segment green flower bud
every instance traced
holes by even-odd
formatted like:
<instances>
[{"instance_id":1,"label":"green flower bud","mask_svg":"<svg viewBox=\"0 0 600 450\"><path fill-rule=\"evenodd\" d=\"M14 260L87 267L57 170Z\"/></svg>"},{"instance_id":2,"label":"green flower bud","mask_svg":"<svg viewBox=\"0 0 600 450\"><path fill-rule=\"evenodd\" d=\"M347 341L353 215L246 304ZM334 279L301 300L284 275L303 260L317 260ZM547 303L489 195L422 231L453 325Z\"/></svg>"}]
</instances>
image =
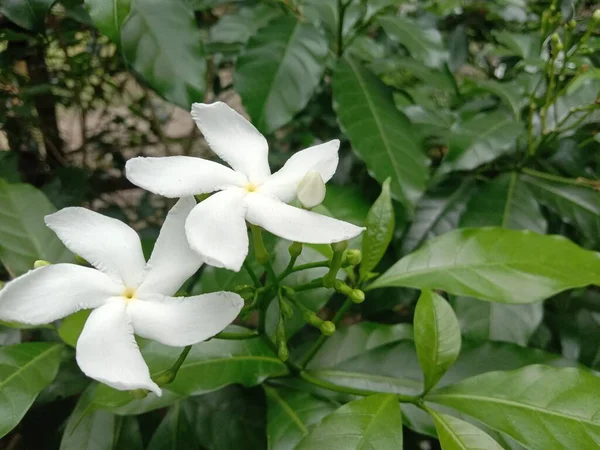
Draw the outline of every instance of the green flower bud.
<instances>
[{"instance_id":1,"label":"green flower bud","mask_svg":"<svg viewBox=\"0 0 600 450\"><path fill-rule=\"evenodd\" d=\"M299 184L297 190L297 197L304 208L309 209L313 208L321 204L325 197L326 191L325 184L319 172L311 171L306 174Z\"/></svg>"},{"instance_id":2,"label":"green flower bud","mask_svg":"<svg viewBox=\"0 0 600 450\"><path fill-rule=\"evenodd\" d=\"M289 246L288 251L289 253L292 258L297 258L301 254L303 247L302 243L298 242L294 242Z\"/></svg>"},{"instance_id":3,"label":"green flower bud","mask_svg":"<svg viewBox=\"0 0 600 450\"><path fill-rule=\"evenodd\" d=\"M165 385L170 383L175 379L176 375L172 370L168 369L163 372L154 378L155 383L159 385L160 386Z\"/></svg>"},{"instance_id":4,"label":"green flower bud","mask_svg":"<svg viewBox=\"0 0 600 450\"><path fill-rule=\"evenodd\" d=\"M319 328L323 322L322 319L321 319L313 313L309 311L304 311L303 314L303 320L312 326Z\"/></svg>"},{"instance_id":5,"label":"green flower bud","mask_svg":"<svg viewBox=\"0 0 600 450\"><path fill-rule=\"evenodd\" d=\"M356 249L351 249L346 252L345 257L346 262L351 266L355 266L361 263L362 259L362 253L360 250Z\"/></svg>"},{"instance_id":6,"label":"green flower bud","mask_svg":"<svg viewBox=\"0 0 600 450\"><path fill-rule=\"evenodd\" d=\"M285 341L280 341L278 347L278 355L279 359L285 362L289 357L289 351L287 347L287 345Z\"/></svg>"},{"instance_id":7,"label":"green flower bud","mask_svg":"<svg viewBox=\"0 0 600 450\"><path fill-rule=\"evenodd\" d=\"M289 298L293 298L294 294L295 296L295 291L292 287L288 286L282 286L281 289L282 292L285 297Z\"/></svg>"},{"instance_id":8,"label":"green flower bud","mask_svg":"<svg viewBox=\"0 0 600 450\"><path fill-rule=\"evenodd\" d=\"M572 30L574 30L576 28L576 24L577 25L575 20L570 20L568 23L569 28Z\"/></svg>"},{"instance_id":9,"label":"green flower bud","mask_svg":"<svg viewBox=\"0 0 600 450\"><path fill-rule=\"evenodd\" d=\"M353 289L349 296L350 300L353 302L358 304L364 302L365 298L365 295L363 291L359 289Z\"/></svg>"},{"instance_id":10,"label":"green flower bud","mask_svg":"<svg viewBox=\"0 0 600 450\"><path fill-rule=\"evenodd\" d=\"M290 319L292 318L294 314L294 310L293 308L288 301L284 300L280 302L280 309L281 313L286 319Z\"/></svg>"},{"instance_id":11,"label":"green flower bud","mask_svg":"<svg viewBox=\"0 0 600 450\"><path fill-rule=\"evenodd\" d=\"M344 281L337 279L336 279L333 286L336 291L342 294L347 296L351 294L352 290Z\"/></svg>"},{"instance_id":12,"label":"green flower bud","mask_svg":"<svg viewBox=\"0 0 600 450\"><path fill-rule=\"evenodd\" d=\"M600 9L596 9L592 15L592 21L596 22L600 22Z\"/></svg>"},{"instance_id":13,"label":"green flower bud","mask_svg":"<svg viewBox=\"0 0 600 450\"><path fill-rule=\"evenodd\" d=\"M553 45L557 45L560 41L560 37L559 36L556 32L551 35L551 38Z\"/></svg>"},{"instance_id":14,"label":"green flower bud","mask_svg":"<svg viewBox=\"0 0 600 450\"><path fill-rule=\"evenodd\" d=\"M128 392L130 393L130 394L133 398L138 399L142 399L148 396L149 391L145 389L135 389Z\"/></svg>"},{"instance_id":15,"label":"green flower bud","mask_svg":"<svg viewBox=\"0 0 600 450\"><path fill-rule=\"evenodd\" d=\"M36 269L53 264L45 260L36 260L33 265L34 269Z\"/></svg>"},{"instance_id":16,"label":"green flower bud","mask_svg":"<svg viewBox=\"0 0 600 450\"><path fill-rule=\"evenodd\" d=\"M321 332L324 336L330 336L334 334L336 330L336 327L334 323L330 321L324 321L319 328Z\"/></svg>"}]
</instances>

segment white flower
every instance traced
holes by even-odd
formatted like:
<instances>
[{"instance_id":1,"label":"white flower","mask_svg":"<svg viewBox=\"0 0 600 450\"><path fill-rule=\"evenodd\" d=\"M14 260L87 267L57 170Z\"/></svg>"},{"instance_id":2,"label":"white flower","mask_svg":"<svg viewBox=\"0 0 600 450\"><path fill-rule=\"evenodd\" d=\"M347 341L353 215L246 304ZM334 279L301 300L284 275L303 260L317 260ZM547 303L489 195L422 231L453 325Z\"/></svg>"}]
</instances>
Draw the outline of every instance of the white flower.
<instances>
[{"instance_id":1,"label":"white flower","mask_svg":"<svg viewBox=\"0 0 600 450\"><path fill-rule=\"evenodd\" d=\"M186 279L198 270L203 261L187 246L184 231L185 218L197 203L192 197L180 199L170 211L161 230L150 260L146 263L139 238L134 230L122 222L82 208L66 208L45 218L47 224L70 250L89 261L96 269L70 264L54 264L34 269L7 284L0 294L0 320L13 321L37 325L51 322L83 309L94 309L87 320L77 343L76 358L81 370L88 376L120 390L147 389L161 395L161 389L153 382L134 338L134 334L172 346L183 346L193 344L214 336L232 322L244 304L242 298L234 293L220 292L190 297L171 297Z\"/></svg>"},{"instance_id":2,"label":"white flower","mask_svg":"<svg viewBox=\"0 0 600 450\"><path fill-rule=\"evenodd\" d=\"M310 172L318 172L325 183L331 178L337 168L339 141L335 140L306 149L293 155L277 173L271 174L268 162L268 147L266 139L244 118L224 103L218 102L209 105L194 103L191 114L213 151L233 168L233 170L221 164L203 159L183 156L148 158L139 157L128 161L126 167L127 178L134 184L159 195L175 197L220 191L197 205L187 219L185 229L190 246L200 254L208 264L239 271L248 251L248 238L245 220L272 233L288 240L309 243L332 243L356 237L364 228L285 204L295 199L299 183Z\"/></svg>"}]
</instances>

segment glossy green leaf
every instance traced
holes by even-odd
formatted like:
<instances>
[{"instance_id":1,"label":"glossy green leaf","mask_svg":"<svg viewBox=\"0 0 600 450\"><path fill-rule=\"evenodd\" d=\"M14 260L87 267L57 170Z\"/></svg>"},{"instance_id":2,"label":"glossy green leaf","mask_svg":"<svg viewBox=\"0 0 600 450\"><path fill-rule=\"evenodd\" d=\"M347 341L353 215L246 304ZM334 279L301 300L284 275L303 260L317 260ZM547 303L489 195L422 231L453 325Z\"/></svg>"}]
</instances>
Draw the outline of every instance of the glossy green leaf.
<instances>
[{"instance_id":1,"label":"glossy green leaf","mask_svg":"<svg viewBox=\"0 0 600 450\"><path fill-rule=\"evenodd\" d=\"M494 112L477 115L465 121L457 123L452 127L447 153L438 171L439 174L460 170L470 170L495 159L505 154L516 151L518 140L525 130L524 125L510 116L501 112Z\"/></svg>"},{"instance_id":2,"label":"glossy green leaf","mask_svg":"<svg viewBox=\"0 0 600 450\"><path fill-rule=\"evenodd\" d=\"M208 38L209 43L214 44L218 43L231 44L244 44L261 28L267 25L269 22L280 14L279 10L268 5L264 4L259 4L253 7L243 7L233 13L222 16L220 20L215 25L210 28Z\"/></svg>"},{"instance_id":3,"label":"glossy green leaf","mask_svg":"<svg viewBox=\"0 0 600 450\"><path fill-rule=\"evenodd\" d=\"M452 126L457 119L457 114L452 111L441 109L437 109L431 108L425 105L413 105L411 104L400 109L408 116L410 122L418 126L424 136L436 136L446 140Z\"/></svg>"},{"instance_id":4,"label":"glossy green leaf","mask_svg":"<svg viewBox=\"0 0 600 450\"><path fill-rule=\"evenodd\" d=\"M584 187L575 186L554 182L531 176L523 176L522 180L530 189L538 201L555 212L565 221L572 224L585 236L593 242L600 242L600 193L594 190Z\"/></svg>"},{"instance_id":5,"label":"glossy green leaf","mask_svg":"<svg viewBox=\"0 0 600 450\"><path fill-rule=\"evenodd\" d=\"M244 450L265 449L267 445L266 424L266 408L264 394L260 388L247 389L237 385L233 385L192 399L195 405L195 428L196 436L201 447L213 450Z\"/></svg>"},{"instance_id":6,"label":"glossy green leaf","mask_svg":"<svg viewBox=\"0 0 600 450\"><path fill-rule=\"evenodd\" d=\"M568 87L565 93L559 96L555 101L548 109L546 116L547 120L546 125L546 132L555 131L557 132L565 130L568 134L573 134L572 127L579 127L587 123L594 123L600 121L600 110L594 100L600 95L600 70L596 69L590 73L585 72L576 77Z\"/></svg>"},{"instance_id":7,"label":"glossy green leaf","mask_svg":"<svg viewBox=\"0 0 600 450\"><path fill-rule=\"evenodd\" d=\"M44 216L57 211L42 192L27 184L9 184L0 179L0 260L12 276L18 276L33 268L35 260L45 260L55 263L72 261L72 255L50 229L44 224Z\"/></svg>"},{"instance_id":8,"label":"glossy green leaf","mask_svg":"<svg viewBox=\"0 0 600 450\"><path fill-rule=\"evenodd\" d=\"M342 220L347 221L359 226L365 226L365 222L371 205L369 199L365 196L364 191L357 186L349 185L339 186L331 183L327 185L326 196L322 204L327 210L330 216ZM314 209L318 211L319 206ZM327 214L324 210L322 213Z\"/></svg>"},{"instance_id":9,"label":"glossy green leaf","mask_svg":"<svg viewBox=\"0 0 600 450\"><path fill-rule=\"evenodd\" d=\"M49 343L23 343L0 348L0 437L4 436L19 423L42 389L52 382L58 371L61 353L63 346Z\"/></svg>"},{"instance_id":10,"label":"glossy green leaf","mask_svg":"<svg viewBox=\"0 0 600 450\"><path fill-rule=\"evenodd\" d=\"M414 320L415 345L420 365L424 374L424 385L425 391L430 390L441 378L457 359L461 345L461 337L459 324L452 308L444 298L430 291L425 290L421 294L416 306Z\"/></svg>"},{"instance_id":11,"label":"glossy green leaf","mask_svg":"<svg viewBox=\"0 0 600 450\"><path fill-rule=\"evenodd\" d=\"M368 448L377 449L403 449L402 428L402 420L398 400L394 395L384 394L379 394L350 402L323 419L297 446L296 450L308 450L331 449L344 450Z\"/></svg>"},{"instance_id":12,"label":"glossy green leaf","mask_svg":"<svg viewBox=\"0 0 600 450\"><path fill-rule=\"evenodd\" d=\"M417 205L413 220L403 238L401 250L403 254L409 253L419 247L427 240L457 228L459 221L473 190L473 180L466 180L457 187L443 186L439 189L424 195Z\"/></svg>"},{"instance_id":13,"label":"glossy green leaf","mask_svg":"<svg viewBox=\"0 0 600 450\"><path fill-rule=\"evenodd\" d=\"M242 98L243 103L255 126L264 133L271 133L287 123L304 108L312 96L321 78L327 57L327 42L323 34L311 24L298 21L293 17L275 19L251 38L244 52L238 57L235 72L235 86Z\"/></svg>"},{"instance_id":14,"label":"glossy green leaf","mask_svg":"<svg viewBox=\"0 0 600 450\"><path fill-rule=\"evenodd\" d=\"M200 33L196 25L193 12L183 5L182 0L174 0L167 2L160 0L136 0L131 7L130 13L121 29L121 43L125 59L139 75L163 97L188 111L193 102L202 101L205 87L204 82L205 62Z\"/></svg>"},{"instance_id":15,"label":"glossy green leaf","mask_svg":"<svg viewBox=\"0 0 600 450\"><path fill-rule=\"evenodd\" d=\"M91 310L81 310L63 319L58 328L58 333L63 341L72 347L75 347L78 339L88 318L91 313Z\"/></svg>"},{"instance_id":16,"label":"glossy green leaf","mask_svg":"<svg viewBox=\"0 0 600 450\"><path fill-rule=\"evenodd\" d=\"M516 83L511 83L505 82L501 83L494 80L485 80L471 79L470 82L480 89L491 93L495 95L510 108L515 119L518 120L520 116L520 112L524 102L524 93L521 87Z\"/></svg>"},{"instance_id":17,"label":"glossy green leaf","mask_svg":"<svg viewBox=\"0 0 600 450\"><path fill-rule=\"evenodd\" d=\"M584 370L573 368L557 368L539 365L533 365L508 372L493 372L480 375L430 393L425 400L450 407L475 418L494 429L505 433L532 450L579 449L596 448L600 439L600 419L598 413L598 405L600 401L600 378Z\"/></svg>"},{"instance_id":18,"label":"glossy green leaf","mask_svg":"<svg viewBox=\"0 0 600 450\"><path fill-rule=\"evenodd\" d=\"M192 421L193 419L193 410L190 404L182 402L178 402L171 407L162 421L152 436L147 448L149 450L197 450L198 446Z\"/></svg>"},{"instance_id":19,"label":"glossy green leaf","mask_svg":"<svg viewBox=\"0 0 600 450\"><path fill-rule=\"evenodd\" d=\"M395 225L395 218L393 204L390 191L390 178L383 183L381 193L369 211L366 222L366 230L363 234L362 247L362 261L360 267L360 277L364 279L377 265L383 256L393 236Z\"/></svg>"},{"instance_id":20,"label":"glossy green leaf","mask_svg":"<svg viewBox=\"0 0 600 450\"><path fill-rule=\"evenodd\" d=\"M507 303L531 303L545 299L564 290L600 283L600 255L582 248L561 236L547 236L530 232L496 228L467 228L450 232L431 240L419 250L404 257L367 288L370 289L395 286L412 287L422 289L440 289L452 294L470 296L485 300Z\"/></svg>"},{"instance_id":21,"label":"glossy green leaf","mask_svg":"<svg viewBox=\"0 0 600 450\"><path fill-rule=\"evenodd\" d=\"M517 55L524 59L535 58L539 57L542 44L539 33L521 34L503 30L492 30L492 34L497 40L501 44L513 55Z\"/></svg>"},{"instance_id":22,"label":"glossy green leaf","mask_svg":"<svg viewBox=\"0 0 600 450\"><path fill-rule=\"evenodd\" d=\"M411 210L424 190L427 177L427 160L422 151L420 138L404 114L398 111L393 101L391 93L385 85L366 69L349 57L344 57L337 64L333 80L333 90L334 104L340 124L349 138L353 148L360 158L364 160L370 172L381 184L390 176L392 194Z\"/></svg>"},{"instance_id":23,"label":"glossy green leaf","mask_svg":"<svg viewBox=\"0 0 600 450\"><path fill-rule=\"evenodd\" d=\"M294 450L299 442L325 417L337 409L338 405L330 400L319 398L308 393L284 388L275 388L264 386L267 399L267 426L268 446L269 450Z\"/></svg>"},{"instance_id":24,"label":"glossy green leaf","mask_svg":"<svg viewBox=\"0 0 600 450\"><path fill-rule=\"evenodd\" d=\"M468 203L465 211L460 220L460 227L472 227L495 226L516 229L527 229L542 234L546 232L547 224L538 204L527 185L517 173L508 173L499 176L480 187Z\"/></svg>"},{"instance_id":25,"label":"glossy green leaf","mask_svg":"<svg viewBox=\"0 0 600 450\"><path fill-rule=\"evenodd\" d=\"M396 40L406 47L412 56L430 67L440 67L448 58L448 53L445 49L443 44L441 35L437 29L423 26L415 22L404 17L387 15L379 18L379 22L384 29L387 35Z\"/></svg>"},{"instance_id":26,"label":"glossy green leaf","mask_svg":"<svg viewBox=\"0 0 600 450\"><path fill-rule=\"evenodd\" d=\"M483 431L469 423L449 415L437 412L438 411L428 410L434 420L442 450L503 450L501 446L491 437Z\"/></svg>"},{"instance_id":27,"label":"glossy green leaf","mask_svg":"<svg viewBox=\"0 0 600 450\"><path fill-rule=\"evenodd\" d=\"M136 417L117 417L116 422L116 433L114 450L142 450L144 449L142 437L139 425Z\"/></svg>"},{"instance_id":28,"label":"glossy green leaf","mask_svg":"<svg viewBox=\"0 0 600 450\"><path fill-rule=\"evenodd\" d=\"M407 72L411 74L423 83L431 87L445 92L454 95L456 90L456 82L451 73L446 71L433 69L422 63L416 59L399 56L395 58L388 57L376 60L371 63L369 67L373 72L385 80L387 78L393 80L397 77L399 72Z\"/></svg>"},{"instance_id":29,"label":"glossy green leaf","mask_svg":"<svg viewBox=\"0 0 600 450\"><path fill-rule=\"evenodd\" d=\"M131 6L132 0L85 0L88 12L95 26L114 43L120 44L120 40L121 28L130 10Z\"/></svg>"},{"instance_id":30,"label":"glossy green leaf","mask_svg":"<svg viewBox=\"0 0 600 450\"><path fill-rule=\"evenodd\" d=\"M75 357L75 350L64 346L61 355L58 373L52 382L43 389L38 396L35 401L37 405L47 404L58 400L62 400L82 393L90 384L90 379L85 376L77 364Z\"/></svg>"},{"instance_id":31,"label":"glossy green leaf","mask_svg":"<svg viewBox=\"0 0 600 450\"><path fill-rule=\"evenodd\" d=\"M3 0L0 4L0 13L19 26L28 30L41 32L44 31L45 18L51 6L57 0Z\"/></svg>"},{"instance_id":32,"label":"glossy green leaf","mask_svg":"<svg viewBox=\"0 0 600 450\"><path fill-rule=\"evenodd\" d=\"M521 304L508 304L485 302L474 298L464 297L456 297L454 305L463 336L470 339L480 341L488 340L495 341L511 342L521 345L526 346L529 340L542 321L543 315L543 303Z\"/></svg>"}]
</instances>

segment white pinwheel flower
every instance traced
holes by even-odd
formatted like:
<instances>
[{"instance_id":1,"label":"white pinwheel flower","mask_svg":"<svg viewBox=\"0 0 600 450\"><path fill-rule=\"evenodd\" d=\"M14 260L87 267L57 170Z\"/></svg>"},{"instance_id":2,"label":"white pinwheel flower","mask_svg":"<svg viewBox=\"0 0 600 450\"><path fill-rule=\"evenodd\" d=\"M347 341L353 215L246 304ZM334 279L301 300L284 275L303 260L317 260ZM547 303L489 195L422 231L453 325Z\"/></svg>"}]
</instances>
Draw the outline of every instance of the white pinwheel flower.
<instances>
[{"instance_id":1,"label":"white pinwheel flower","mask_svg":"<svg viewBox=\"0 0 600 450\"><path fill-rule=\"evenodd\" d=\"M168 197L179 197L219 191L196 206L187 219L185 227L189 244L211 265L239 271L248 251L247 221L285 239L307 243L324 244L342 241L357 236L364 228L286 204L296 198L298 186L308 173L317 172L325 183L334 175L338 162L339 141L335 140L308 148L293 155L278 172L271 174L268 162L268 145L266 139L242 116L221 101L211 104L193 104L191 114L213 151L233 169L206 159L183 156L159 157L138 157L128 161L126 165L127 178L134 184L154 193Z\"/></svg>"},{"instance_id":2,"label":"white pinwheel flower","mask_svg":"<svg viewBox=\"0 0 600 450\"><path fill-rule=\"evenodd\" d=\"M79 207L66 208L45 218L47 224L70 250L89 261L96 269L72 264L54 264L35 269L8 283L0 292L0 320L13 321L35 325L48 323L83 309L93 309L77 342L76 357L79 367L88 376L120 390L147 389L161 396L161 389L151 380L149 370L134 339L134 334L172 346L185 346L208 339L222 330L235 319L244 303L239 295L227 292L219 292L189 297L172 297L185 280L195 273L202 264L200 257L190 249L185 239L184 228L185 219L197 203L192 197L180 199L170 211L161 230L150 259L146 264L138 234L131 228L119 221Z\"/></svg>"}]
</instances>

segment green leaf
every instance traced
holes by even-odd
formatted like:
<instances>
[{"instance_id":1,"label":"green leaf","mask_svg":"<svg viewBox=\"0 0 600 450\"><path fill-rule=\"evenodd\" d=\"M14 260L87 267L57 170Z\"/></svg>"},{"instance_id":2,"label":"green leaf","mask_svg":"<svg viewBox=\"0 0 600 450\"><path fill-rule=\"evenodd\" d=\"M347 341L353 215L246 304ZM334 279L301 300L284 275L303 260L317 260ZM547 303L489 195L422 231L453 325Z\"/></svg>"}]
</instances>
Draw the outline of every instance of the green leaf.
<instances>
[{"instance_id":1,"label":"green leaf","mask_svg":"<svg viewBox=\"0 0 600 450\"><path fill-rule=\"evenodd\" d=\"M575 226L582 234L593 242L598 243L600 240L600 193L594 190L584 187L573 186L541 179L541 178L530 176L523 176L522 180L530 189L539 202L555 212L565 221Z\"/></svg>"},{"instance_id":2,"label":"green leaf","mask_svg":"<svg viewBox=\"0 0 600 450\"><path fill-rule=\"evenodd\" d=\"M523 182L523 178L514 172L501 175L481 186L469 201L460 221L460 227L472 227L495 226L514 229L527 229L542 234L546 232L547 224L538 204L527 185Z\"/></svg>"},{"instance_id":3,"label":"green leaf","mask_svg":"<svg viewBox=\"0 0 600 450\"><path fill-rule=\"evenodd\" d=\"M130 11L132 0L85 0L88 12L98 30L108 37L110 40L120 46L121 27Z\"/></svg>"},{"instance_id":4,"label":"green leaf","mask_svg":"<svg viewBox=\"0 0 600 450\"><path fill-rule=\"evenodd\" d=\"M400 56L395 58L385 58L376 60L371 63L369 67L377 75L385 79L386 75L393 78L397 76L398 72L405 71L415 76L419 81L432 87L449 93L454 96L456 89L456 82L451 74L446 71L432 69L414 58Z\"/></svg>"},{"instance_id":5,"label":"green leaf","mask_svg":"<svg viewBox=\"0 0 600 450\"><path fill-rule=\"evenodd\" d=\"M387 15L379 18L379 22L384 29L387 35L398 41L407 48L411 55L416 59L421 61L429 67L435 68L443 65L448 60L448 53L445 49L443 44L441 35L437 29L430 27L426 27L414 21L404 17Z\"/></svg>"},{"instance_id":6,"label":"green leaf","mask_svg":"<svg viewBox=\"0 0 600 450\"><path fill-rule=\"evenodd\" d=\"M514 33L502 30L492 30L492 34L497 40L501 44L509 50L510 54L519 56L523 59L534 59L539 57L542 44L541 39L538 33L524 34Z\"/></svg>"},{"instance_id":7,"label":"green leaf","mask_svg":"<svg viewBox=\"0 0 600 450\"><path fill-rule=\"evenodd\" d=\"M174 449L181 450L197 450L198 446L196 442L196 437L192 423L193 413L190 403L178 402L170 408L165 417L156 430L149 443L147 449L150 450L170 450Z\"/></svg>"},{"instance_id":8,"label":"green leaf","mask_svg":"<svg viewBox=\"0 0 600 450\"><path fill-rule=\"evenodd\" d=\"M480 89L491 93L495 95L511 109L515 120L519 120L525 93L518 83L509 83L505 82L501 83L494 80L487 80L469 79L470 82Z\"/></svg>"},{"instance_id":9,"label":"green leaf","mask_svg":"<svg viewBox=\"0 0 600 450\"><path fill-rule=\"evenodd\" d=\"M267 435L269 439L269 450L294 450L300 441L325 417L337 409L337 404L330 400L322 399L305 392L283 388L277 389L263 385L266 394L268 411L267 420Z\"/></svg>"},{"instance_id":10,"label":"green leaf","mask_svg":"<svg viewBox=\"0 0 600 450\"><path fill-rule=\"evenodd\" d=\"M411 104L400 109L408 116L410 122L418 126L424 136L434 136L442 138L446 141L451 128L457 119L456 112L444 109L436 109L428 107L424 105L413 105Z\"/></svg>"},{"instance_id":11,"label":"green leaf","mask_svg":"<svg viewBox=\"0 0 600 450\"><path fill-rule=\"evenodd\" d=\"M359 226L364 226L370 207L370 201L365 197L364 190L357 186L353 185L346 185L342 186L330 184L327 187L325 199L322 204L328 211L331 217L350 222ZM318 211L318 206L314 209ZM319 213L326 213L325 211Z\"/></svg>"},{"instance_id":12,"label":"green leaf","mask_svg":"<svg viewBox=\"0 0 600 450\"><path fill-rule=\"evenodd\" d=\"M496 228L467 228L450 232L431 240L421 249L402 258L371 285L367 289L396 286L411 287L422 289L440 289L452 294L476 297L484 300L508 303L532 303L542 300L565 290L600 283L600 254L582 249L564 237L540 235L531 232Z\"/></svg>"},{"instance_id":13,"label":"green leaf","mask_svg":"<svg viewBox=\"0 0 600 450\"><path fill-rule=\"evenodd\" d=\"M437 173L439 175L452 171L461 170L470 170L516 150L518 140L525 130L523 123L515 120L510 116L499 111L491 113L482 113L464 121L456 123L452 128L447 153Z\"/></svg>"},{"instance_id":14,"label":"green leaf","mask_svg":"<svg viewBox=\"0 0 600 450\"><path fill-rule=\"evenodd\" d=\"M426 397L428 401L450 407L473 417L494 429L505 433L532 450L543 450L571 448L576 449L596 448L600 439L600 419L598 415L598 405L600 401L600 378L586 371L574 368L556 368L539 365L533 365L507 372L493 372L480 375L432 392Z\"/></svg>"},{"instance_id":15,"label":"green leaf","mask_svg":"<svg viewBox=\"0 0 600 450\"><path fill-rule=\"evenodd\" d=\"M390 178L383 183L381 193L369 211L366 222L366 230L363 234L362 247L362 253L363 257L360 267L360 278L363 279L375 268L383 256L393 236L395 225L395 218L393 204L390 191Z\"/></svg>"},{"instance_id":16,"label":"green leaf","mask_svg":"<svg viewBox=\"0 0 600 450\"><path fill-rule=\"evenodd\" d=\"M293 17L277 19L261 29L249 42L244 52L238 57L235 72L235 86L242 98L243 103L255 126L264 133L270 133L291 121L294 116L304 108L312 96L321 78L327 57L327 42L322 32L311 24L298 21Z\"/></svg>"},{"instance_id":17,"label":"green leaf","mask_svg":"<svg viewBox=\"0 0 600 450\"><path fill-rule=\"evenodd\" d=\"M45 18L51 6L57 0L3 0L0 4L0 13L19 26L28 30L42 32L45 27Z\"/></svg>"},{"instance_id":18,"label":"green leaf","mask_svg":"<svg viewBox=\"0 0 600 450\"><path fill-rule=\"evenodd\" d=\"M58 371L61 353L63 346L49 343L23 343L0 348L0 438L4 436L19 423L42 389L52 382Z\"/></svg>"},{"instance_id":19,"label":"green leaf","mask_svg":"<svg viewBox=\"0 0 600 450\"><path fill-rule=\"evenodd\" d=\"M331 449L344 450L368 448L377 449L402 449L403 445L402 432L402 420L398 400L394 395L384 394L377 394L362 399L349 402L322 420L299 444L295 449L300 450L308 450Z\"/></svg>"},{"instance_id":20,"label":"green leaf","mask_svg":"<svg viewBox=\"0 0 600 450\"><path fill-rule=\"evenodd\" d=\"M72 255L50 229L45 226L44 216L57 211L42 192L27 184L9 184L0 179L0 260L12 276L18 276L32 269L35 260L45 260L55 263L72 261Z\"/></svg>"},{"instance_id":21,"label":"green leaf","mask_svg":"<svg viewBox=\"0 0 600 450\"><path fill-rule=\"evenodd\" d=\"M116 417L116 428L115 445L113 450L144 450L142 437L139 425L136 417Z\"/></svg>"},{"instance_id":22,"label":"green leaf","mask_svg":"<svg viewBox=\"0 0 600 450\"><path fill-rule=\"evenodd\" d=\"M491 437L483 431L469 423L449 415L440 413L432 410L428 410L429 414L433 417L440 442L442 450L503 450L501 446Z\"/></svg>"},{"instance_id":23,"label":"green leaf","mask_svg":"<svg viewBox=\"0 0 600 450\"><path fill-rule=\"evenodd\" d=\"M415 308L414 322L415 344L419 362L424 374L424 391L429 391L455 362L459 354L461 345L461 337L459 324L452 308L444 298L430 291L423 290Z\"/></svg>"},{"instance_id":24,"label":"green leaf","mask_svg":"<svg viewBox=\"0 0 600 450\"><path fill-rule=\"evenodd\" d=\"M457 228L459 221L473 190L473 183L471 179L467 179L455 188L453 187L443 186L433 192L429 192L422 197L417 206L413 220L406 232L402 242L401 252L404 254L409 253L419 247L427 240Z\"/></svg>"},{"instance_id":25,"label":"green leaf","mask_svg":"<svg viewBox=\"0 0 600 450\"><path fill-rule=\"evenodd\" d=\"M546 133L553 131L558 132L573 127L579 128L587 123L594 123L600 121L600 110L594 100L600 95L600 70L596 70L589 74L585 72L578 76L573 81L568 87L566 92L557 98L553 104L548 108L547 114ZM586 108L583 110L574 110L579 108ZM570 130L569 134L574 133Z\"/></svg>"},{"instance_id":26,"label":"green leaf","mask_svg":"<svg viewBox=\"0 0 600 450\"><path fill-rule=\"evenodd\" d=\"M214 450L246 450L263 449L267 447L266 423L266 406L263 392L260 388L246 389L233 385L208 394L193 398L196 407L195 422L195 428L196 436L202 448Z\"/></svg>"},{"instance_id":27,"label":"green leaf","mask_svg":"<svg viewBox=\"0 0 600 450\"><path fill-rule=\"evenodd\" d=\"M391 176L391 191L410 211L424 190L428 174L426 158L422 151L421 140L404 114L396 108L390 91L380 80L354 60L347 56L338 61L333 79L333 93L334 105L339 121L349 138L354 150L366 164L369 171L381 184Z\"/></svg>"},{"instance_id":28,"label":"green leaf","mask_svg":"<svg viewBox=\"0 0 600 450\"><path fill-rule=\"evenodd\" d=\"M226 44L244 44L261 28L267 25L271 20L280 15L280 11L265 4L259 4L252 7L243 7L232 13L224 15L215 25L210 28L208 36L208 40L210 44L215 44L219 43Z\"/></svg>"},{"instance_id":29,"label":"green leaf","mask_svg":"<svg viewBox=\"0 0 600 450\"><path fill-rule=\"evenodd\" d=\"M92 310L82 310L68 316L62 320L58 329L58 333L63 341L72 347L76 347L77 341Z\"/></svg>"},{"instance_id":30,"label":"green leaf","mask_svg":"<svg viewBox=\"0 0 600 450\"><path fill-rule=\"evenodd\" d=\"M184 6L181 0L174 0L167 2L160 0L136 0L132 5L130 13L121 29L121 40L123 52L126 60L139 75L162 96L169 101L187 110L194 101L203 101L205 61L201 43L201 37L195 21L193 12Z\"/></svg>"},{"instance_id":31,"label":"green leaf","mask_svg":"<svg viewBox=\"0 0 600 450\"><path fill-rule=\"evenodd\" d=\"M521 304L506 304L481 301L475 298L457 297L454 304L463 336L472 340L481 341L489 340L494 341L512 342L526 347L529 340L542 321L543 315L543 303Z\"/></svg>"}]
</instances>

